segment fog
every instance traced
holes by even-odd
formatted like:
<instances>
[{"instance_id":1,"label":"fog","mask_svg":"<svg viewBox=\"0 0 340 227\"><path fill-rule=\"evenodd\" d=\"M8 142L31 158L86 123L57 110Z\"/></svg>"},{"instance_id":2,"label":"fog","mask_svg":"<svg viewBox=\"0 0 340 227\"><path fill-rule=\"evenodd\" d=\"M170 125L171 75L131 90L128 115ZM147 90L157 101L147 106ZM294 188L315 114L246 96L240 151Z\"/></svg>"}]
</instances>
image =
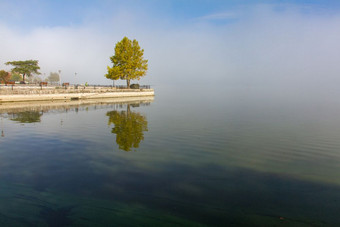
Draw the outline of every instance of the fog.
<instances>
[{"instance_id":1,"label":"fog","mask_svg":"<svg viewBox=\"0 0 340 227\"><path fill-rule=\"evenodd\" d=\"M11 70L4 62L15 60L38 59L41 68L42 78L48 77L49 73L61 70L61 81L74 83L109 84L113 82L104 77L108 65L112 66L109 59L114 53L114 45L125 36L138 40L145 53L145 58L149 60L149 68L147 76L140 81L141 84L150 84L156 86L175 85L182 84L216 86L298 87L332 87L339 83L340 64L338 62L340 58L340 14L303 8L293 5L278 6L261 4L248 7L236 7L229 11L216 12L189 19L182 23L176 23L166 16L157 15L155 18L146 11L130 10L122 9L112 16L98 17L84 20L85 22L77 25L59 26L42 26L23 29L9 25L5 20L0 21L0 69ZM123 80L120 84L126 84Z\"/></svg>"}]
</instances>

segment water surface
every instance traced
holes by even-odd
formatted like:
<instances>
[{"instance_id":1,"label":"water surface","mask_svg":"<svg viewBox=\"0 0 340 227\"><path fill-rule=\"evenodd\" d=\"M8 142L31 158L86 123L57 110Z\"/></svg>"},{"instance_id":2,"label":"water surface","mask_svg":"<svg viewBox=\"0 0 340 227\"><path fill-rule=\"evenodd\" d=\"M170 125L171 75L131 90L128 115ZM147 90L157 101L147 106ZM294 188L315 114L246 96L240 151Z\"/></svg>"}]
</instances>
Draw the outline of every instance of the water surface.
<instances>
[{"instance_id":1,"label":"water surface","mask_svg":"<svg viewBox=\"0 0 340 227\"><path fill-rule=\"evenodd\" d=\"M0 170L0 224L10 226L109 226L115 225L133 226L138 225L147 226L172 225L187 226L215 226L236 225L265 226L286 225L307 226L340 225L340 177L340 106L332 94L319 94L312 97L308 94L265 91L259 88L236 88L212 89L207 88L185 89L163 88L156 91L155 99L125 100L103 100L93 103L70 102L64 103L45 103L21 105L1 105Z\"/></svg>"}]
</instances>

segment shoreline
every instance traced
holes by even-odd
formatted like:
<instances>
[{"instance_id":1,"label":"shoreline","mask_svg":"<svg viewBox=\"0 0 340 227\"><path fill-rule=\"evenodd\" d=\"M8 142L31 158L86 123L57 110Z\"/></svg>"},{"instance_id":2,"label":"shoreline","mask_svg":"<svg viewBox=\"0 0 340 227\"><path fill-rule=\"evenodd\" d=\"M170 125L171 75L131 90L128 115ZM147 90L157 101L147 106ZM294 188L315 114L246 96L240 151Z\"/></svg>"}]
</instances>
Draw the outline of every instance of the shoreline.
<instances>
[{"instance_id":1,"label":"shoreline","mask_svg":"<svg viewBox=\"0 0 340 227\"><path fill-rule=\"evenodd\" d=\"M54 89L52 93L41 93L39 89L31 89L25 94L0 94L0 103L13 102L41 101L68 100L76 100L97 99L118 98L131 97L135 97L154 96L154 89L136 89L108 90L101 90L97 88L97 89L86 90L86 92L83 90L78 91L70 90L71 91L60 89Z\"/></svg>"},{"instance_id":2,"label":"shoreline","mask_svg":"<svg viewBox=\"0 0 340 227\"><path fill-rule=\"evenodd\" d=\"M117 98L95 99L87 99L71 101L71 100L42 101L22 102L5 102L0 105L0 114L11 112L12 113L26 111L38 111L42 110L44 111L52 109L69 108L74 107L78 107L90 105L107 105L122 104L120 105L127 104L143 104L152 103L154 100L154 96L142 96L140 97L123 97Z\"/></svg>"}]
</instances>

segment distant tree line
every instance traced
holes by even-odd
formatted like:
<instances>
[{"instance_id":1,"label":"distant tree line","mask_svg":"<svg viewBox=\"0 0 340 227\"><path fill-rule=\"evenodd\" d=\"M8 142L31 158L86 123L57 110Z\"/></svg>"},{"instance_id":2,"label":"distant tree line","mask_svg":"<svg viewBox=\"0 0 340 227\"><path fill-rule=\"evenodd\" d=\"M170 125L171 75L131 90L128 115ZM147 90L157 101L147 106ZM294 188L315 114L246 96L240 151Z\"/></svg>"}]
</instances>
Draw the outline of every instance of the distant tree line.
<instances>
[{"instance_id":1,"label":"distant tree line","mask_svg":"<svg viewBox=\"0 0 340 227\"><path fill-rule=\"evenodd\" d=\"M38 75L42 74L39 72L40 68L38 64L38 60L28 60L24 61L15 61L7 62L4 64L13 66L10 73L4 70L0 70L0 82L2 83L6 83L10 81L22 81L30 83L38 83L43 81L48 82L52 84L57 84L60 80L60 75L56 72L51 72L49 76L47 78L43 79Z\"/></svg>"},{"instance_id":2,"label":"distant tree line","mask_svg":"<svg viewBox=\"0 0 340 227\"><path fill-rule=\"evenodd\" d=\"M20 74L16 73L8 72L4 70L0 70L0 83L6 83L10 81L22 81L22 76Z\"/></svg>"},{"instance_id":3,"label":"distant tree line","mask_svg":"<svg viewBox=\"0 0 340 227\"><path fill-rule=\"evenodd\" d=\"M115 48L115 53L110 59L112 63L112 67L108 66L107 69L107 74L105 74L105 77L112 80L126 80L127 86L130 89L130 80L139 80L144 76L145 76L148 69L148 60L144 59L144 50L139 45L138 41L134 39L131 40L125 36L120 42L116 43ZM38 60L27 60L23 61L9 61L4 64L12 66L11 72L7 72L3 70L0 70L0 82L5 83L8 81L20 81L32 83L39 83L44 80L39 76L41 73L39 72L40 68ZM60 82L60 75L56 72L51 72L48 78L44 79L45 82L49 82L53 84ZM136 84L132 84L131 87L133 89Z\"/></svg>"},{"instance_id":4,"label":"distant tree line","mask_svg":"<svg viewBox=\"0 0 340 227\"><path fill-rule=\"evenodd\" d=\"M40 68L38 64L38 60L28 60L24 61L12 61L4 63L7 65L11 65L13 67L10 72L6 72L5 70L1 70L0 73L0 79L1 83L6 83L9 81L25 81L25 77L31 77L34 75L40 75L41 73L39 72Z\"/></svg>"}]
</instances>

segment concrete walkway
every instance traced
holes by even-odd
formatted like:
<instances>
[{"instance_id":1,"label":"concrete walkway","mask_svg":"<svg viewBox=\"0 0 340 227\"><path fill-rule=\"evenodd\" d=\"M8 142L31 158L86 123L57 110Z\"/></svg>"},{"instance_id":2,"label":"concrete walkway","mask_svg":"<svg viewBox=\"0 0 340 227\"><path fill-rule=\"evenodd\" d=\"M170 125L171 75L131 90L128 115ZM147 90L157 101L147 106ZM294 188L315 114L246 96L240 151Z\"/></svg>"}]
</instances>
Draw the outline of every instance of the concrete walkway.
<instances>
[{"instance_id":1,"label":"concrete walkway","mask_svg":"<svg viewBox=\"0 0 340 227\"><path fill-rule=\"evenodd\" d=\"M0 102L16 102L37 101L44 101L65 100L69 100L92 99L99 99L112 98L131 97L154 96L154 89L146 89L148 90L134 91L130 91L98 92L78 93L44 94L12 94L0 95Z\"/></svg>"}]
</instances>

